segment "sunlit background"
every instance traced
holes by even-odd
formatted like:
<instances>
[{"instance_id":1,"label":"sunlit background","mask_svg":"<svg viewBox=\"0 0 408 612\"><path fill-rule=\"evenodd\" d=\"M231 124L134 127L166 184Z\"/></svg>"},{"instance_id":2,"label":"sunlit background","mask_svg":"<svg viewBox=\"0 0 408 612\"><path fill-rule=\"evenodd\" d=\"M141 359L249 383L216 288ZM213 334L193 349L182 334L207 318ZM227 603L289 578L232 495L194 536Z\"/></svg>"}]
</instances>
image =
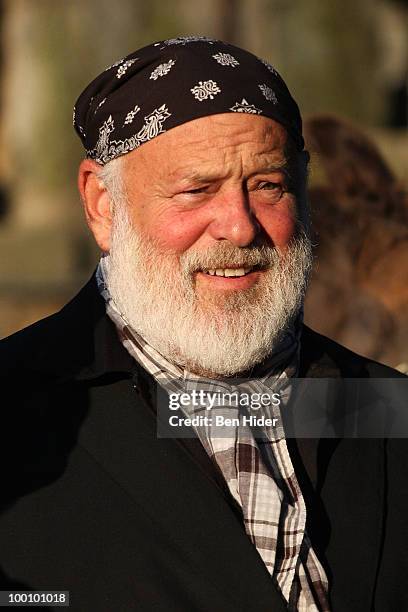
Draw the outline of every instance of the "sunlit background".
<instances>
[{"instance_id":1,"label":"sunlit background","mask_svg":"<svg viewBox=\"0 0 408 612\"><path fill-rule=\"evenodd\" d=\"M347 119L371 139L395 175L401 191L406 190L408 171L407 99L408 49L408 2L392 0L347 0L328 2L316 0L87 0L4 0L0 2L1 45L0 82L1 93L0 222L0 336L5 336L56 310L79 289L93 271L99 256L84 223L76 187L76 171L84 152L72 126L72 107L79 93L99 72L119 58L152 41L190 34L206 35L239 45L268 60L282 73L305 117L328 112ZM317 289L306 311L306 320L351 347L395 366L408 361L408 302L400 297L407 289L401 286L408 278L400 273L402 268L408 270L408 236L394 264L387 263L389 270L399 269L397 281L385 291L393 293L392 305L370 286L359 287L355 315L348 313L353 324L346 331L338 316L334 327L331 321L330 301L337 302L336 291L321 301ZM311 177L312 185L327 181L317 156L313 155ZM373 299L382 302L380 320L372 323ZM334 266L333 271L350 293L351 280ZM395 344L389 346L391 318ZM362 241L366 231L362 226L358 228ZM340 234L349 228L340 226L335 230ZM364 330L355 332L356 322ZM377 334L374 345L368 339Z\"/></svg>"}]
</instances>

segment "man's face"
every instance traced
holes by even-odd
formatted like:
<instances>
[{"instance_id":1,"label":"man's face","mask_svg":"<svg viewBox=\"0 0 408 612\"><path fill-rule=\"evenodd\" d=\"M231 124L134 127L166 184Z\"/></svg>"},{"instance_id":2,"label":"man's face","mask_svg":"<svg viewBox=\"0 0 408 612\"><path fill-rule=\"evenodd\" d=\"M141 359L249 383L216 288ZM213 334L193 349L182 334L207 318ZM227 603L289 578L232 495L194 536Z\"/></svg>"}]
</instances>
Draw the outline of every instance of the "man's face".
<instances>
[{"instance_id":1,"label":"man's face","mask_svg":"<svg viewBox=\"0 0 408 612\"><path fill-rule=\"evenodd\" d=\"M294 234L296 225L296 199L294 194L284 190L290 187L290 181L285 171L290 171L285 154L287 135L285 129L273 120L255 116L231 113L201 118L179 126L144 145L124 158L127 195L130 201L129 216L135 230L156 241L159 249L179 255L190 252L204 252L215 247L221 242L240 248L256 244L273 246L284 250ZM263 271L253 271L238 277L227 277L195 272L196 296L220 299L223 294L245 290L261 282ZM234 267L241 263L239 259L229 263Z\"/></svg>"},{"instance_id":2,"label":"man's face","mask_svg":"<svg viewBox=\"0 0 408 612\"><path fill-rule=\"evenodd\" d=\"M198 372L214 375L238 373L265 358L299 306L309 263L308 243L295 240L298 228L294 177L297 161L287 159L288 144L286 130L273 120L262 117L230 113L201 118L179 126L159 136L122 158L127 219L114 219L111 253L111 269L108 282L112 294L130 323L152 344L167 357ZM243 353L234 359L231 353Z\"/></svg>"}]
</instances>

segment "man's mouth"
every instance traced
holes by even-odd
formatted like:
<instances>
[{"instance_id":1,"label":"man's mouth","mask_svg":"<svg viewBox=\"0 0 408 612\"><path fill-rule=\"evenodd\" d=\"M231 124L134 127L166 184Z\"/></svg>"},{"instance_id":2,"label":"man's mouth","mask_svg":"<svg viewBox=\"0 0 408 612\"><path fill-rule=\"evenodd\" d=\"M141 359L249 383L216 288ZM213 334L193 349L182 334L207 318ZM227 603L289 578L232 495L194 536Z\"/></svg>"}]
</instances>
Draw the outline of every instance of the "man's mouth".
<instances>
[{"instance_id":1,"label":"man's mouth","mask_svg":"<svg viewBox=\"0 0 408 612\"><path fill-rule=\"evenodd\" d=\"M224 268L208 269L204 269L198 270L205 274L213 276L228 277L241 277L246 275L254 271L260 270L262 266L256 265L257 266L241 267L232 267Z\"/></svg>"}]
</instances>

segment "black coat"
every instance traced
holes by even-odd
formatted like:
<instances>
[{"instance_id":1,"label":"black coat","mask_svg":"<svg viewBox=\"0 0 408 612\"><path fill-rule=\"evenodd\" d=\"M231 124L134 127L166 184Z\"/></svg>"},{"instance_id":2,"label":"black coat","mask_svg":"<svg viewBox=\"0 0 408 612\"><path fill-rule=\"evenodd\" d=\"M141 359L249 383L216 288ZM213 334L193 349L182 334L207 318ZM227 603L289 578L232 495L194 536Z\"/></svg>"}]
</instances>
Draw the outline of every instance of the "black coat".
<instances>
[{"instance_id":1,"label":"black coat","mask_svg":"<svg viewBox=\"0 0 408 612\"><path fill-rule=\"evenodd\" d=\"M168 612L277 612L287 609L257 552L246 535L239 510L198 440L162 439L156 438L155 383L131 358L119 342L93 277L80 293L59 312L0 342L2 406L1 487L3 512L0 524L1 589L70 590L71 610L87 612L163 611ZM408 611L407 567L408 525L408 475L405 440L324 439L288 441L289 448L308 508L308 532L330 579L333 612ZM302 334L301 375L311 377L389 377L395 371L358 356L305 327Z\"/></svg>"}]
</instances>

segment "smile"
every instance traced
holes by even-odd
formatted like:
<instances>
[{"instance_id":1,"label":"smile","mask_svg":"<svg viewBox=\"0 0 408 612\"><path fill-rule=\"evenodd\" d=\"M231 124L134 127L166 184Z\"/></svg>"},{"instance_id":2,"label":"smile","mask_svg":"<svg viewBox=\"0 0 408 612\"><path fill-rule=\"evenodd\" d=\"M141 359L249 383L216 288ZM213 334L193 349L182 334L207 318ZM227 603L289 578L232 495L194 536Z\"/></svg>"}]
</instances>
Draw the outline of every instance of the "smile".
<instances>
[{"instance_id":1,"label":"smile","mask_svg":"<svg viewBox=\"0 0 408 612\"><path fill-rule=\"evenodd\" d=\"M208 275L224 277L241 277L246 275L259 267L256 266L249 267L224 268L211 269L205 270L204 268L201 272Z\"/></svg>"}]
</instances>

